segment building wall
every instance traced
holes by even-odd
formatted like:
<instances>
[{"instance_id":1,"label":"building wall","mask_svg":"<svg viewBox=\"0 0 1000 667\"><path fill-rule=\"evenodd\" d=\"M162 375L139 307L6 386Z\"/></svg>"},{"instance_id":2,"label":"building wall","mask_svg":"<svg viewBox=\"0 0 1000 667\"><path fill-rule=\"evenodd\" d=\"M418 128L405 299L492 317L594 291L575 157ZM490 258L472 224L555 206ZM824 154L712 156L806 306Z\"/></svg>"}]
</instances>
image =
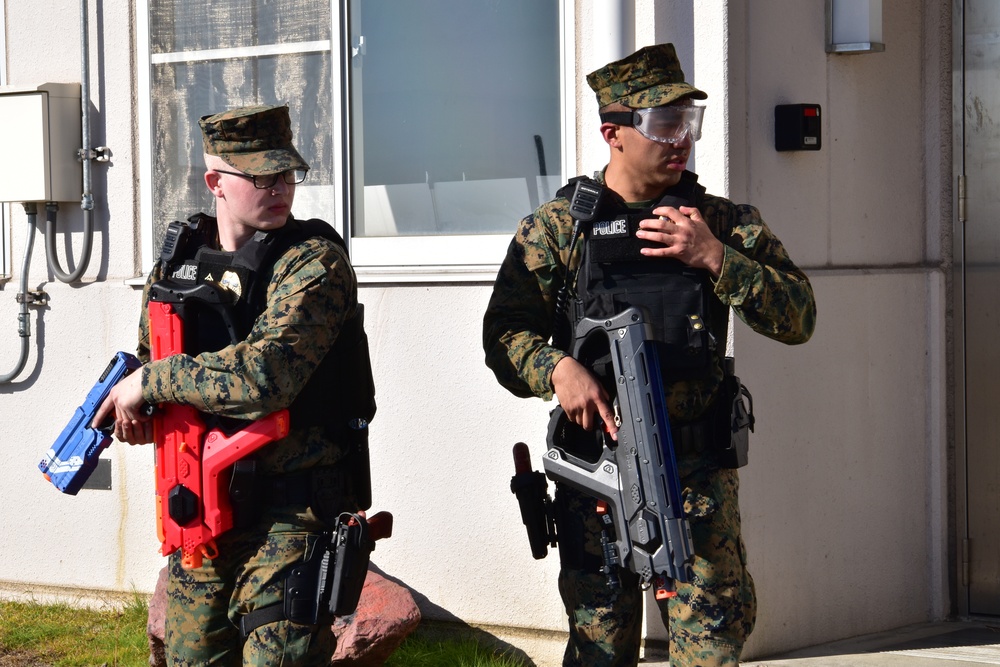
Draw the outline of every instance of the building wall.
<instances>
[{"instance_id":1,"label":"building wall","mask_svg":"<svg viewBox=\"0 0 1000 667\"><path fill-rule=\"evenodd\" d=\"M945 315L950 292L946 270L950 164L940 146L950 140L949 91L938 84L950 61L947 0L884 0L885 54L829 57L824 51L823 0L769 0L687 4L636 0L635 46L675 40L690 77L710 94L704 139L698 145L696 165L710 191L754 204L812 279L818 300L818 329L812 341L801 347L782 346L734 325L738 372L752 391L758 420L748 467L741 472L745 534L760 601L759 622L744 657L761 656L792 648L942 617L947 614L947 443ZM375 509L393 511L395 534L372 554L375 564L414 588L428 618L470 623L511 641L545 664L558 658L564 619L556 589L557 557L532 561L509 484L512 444L524 440L539 468L549 404L513 398L501 389L483 364L479 325L491 289L488 283L387 284L364 281L359 296L366 305L380 408L371 434ZM124 282L140 273L137 162L132 2L109 0L91 7L93 144L111 147L112 162L94 167L97 229L91 267L82 286L53 282L45 269L40 235L32 259L29 287L49 293L49 306L32 314L31 354L24 374L0 390L6 460L0 486L0 585L23 593L51 586L73 590L150 591L162 564L154 529L152 448L115 445L105 454L113 463L113 490L60 496L34 471L37 462L114 350L133 350L140 292ZM79 80L79 8L60 5L41 13L30 3L6 3L8 84ZM596 107L583 79L596 38L588 1L577 2L578 169L583 174L603 166L607 152L596 136ZM773 149L772 106L788 102L819 102L823 109L823 151L777 154ZM0 287L0 374L16 361L16 280ZM64 203L59 218L75 253L81 246L82 217L74 203ZM19 278L26 223L18 206L12 210L14 275ZM666 637L654 613L648 620L650 640Z\"/></svg>"},{"instance_id":2,"label":"building wall","mask_svg":"<svg viewBox=\"0 0 1000 667\"><path fill-rule=\"evenodd\" d=\"M951 69L948 2L883 2L884 53L827 56L820 47L824 42L823 2L772 1L749 5L741 33L744 49L729 51L731 78L746 81L746 193L730 192L758 206L798 263L809 271L818 299L818 327L814 338L802 348L783 348L738 326L735 339L738 369L754 392L758 423L751 466L742 473L745 532L760 599L760 622L748 650L759 654L944 617L951 603L947 585L947 441L945 307L951 292L945 260L949 255L950 152L938 147L950 137L950 89L940 83ZM823 148L820 152L780 153L773 150L773 105L802 102L822 104Z\"/></svg>"}]
</instances>

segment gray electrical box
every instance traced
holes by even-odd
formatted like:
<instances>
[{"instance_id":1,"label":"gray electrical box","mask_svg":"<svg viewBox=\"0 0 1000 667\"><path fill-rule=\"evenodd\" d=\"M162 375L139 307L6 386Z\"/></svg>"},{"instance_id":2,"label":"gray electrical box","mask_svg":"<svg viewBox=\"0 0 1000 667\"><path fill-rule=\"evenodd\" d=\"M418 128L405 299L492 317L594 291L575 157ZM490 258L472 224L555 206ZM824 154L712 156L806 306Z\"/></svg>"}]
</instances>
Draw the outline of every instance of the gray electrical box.
<instances>
[{"instance_id":1,"label":"gray electrical box","mask_svg":"<svg viewBox=\"0 0 1000 667\"><path fill-rule=\"evenodd\" d=\"M7 132L0 161L0 202L64 202L79 201L82 196L82 167L77 152L81 147L81 120L80 83L46 83L31 87L0 86L0 122Z\"/></svg>"}]
</instances>

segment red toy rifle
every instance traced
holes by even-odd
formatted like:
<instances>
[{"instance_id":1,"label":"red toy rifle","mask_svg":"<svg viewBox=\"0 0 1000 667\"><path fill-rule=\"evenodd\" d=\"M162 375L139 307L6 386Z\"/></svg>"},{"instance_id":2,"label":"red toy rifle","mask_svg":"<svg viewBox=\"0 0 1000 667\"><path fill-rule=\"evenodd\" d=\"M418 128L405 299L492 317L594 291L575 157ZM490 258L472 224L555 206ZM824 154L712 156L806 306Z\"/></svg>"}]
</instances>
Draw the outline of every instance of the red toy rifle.
<instances>
[{"instance_id":1,"label":"red toy rifle","mask_svg":"<svg viewBox=\"0 0 1000 667\"><path fill-rule=\"evenodd\" d=\"M228 492L233 464L267 444L286 436L290 427L288 410L279 410L231 434L219 428L207 429L199 411L190 406L166 403L159 406L153 417L156 464L157 523L162 555L166 556L181 548L182 566L187 569L200 567L204 558L218 557L216 538L233 527L233 512ZM184 321L181 313L185 302L196 301L218 307L226 323L230 323L223 298L218 291L207 284L181 288L164 280L151 286L149 306L150 348L152 361L184 352Z\"/></svg>"}]
</instances>

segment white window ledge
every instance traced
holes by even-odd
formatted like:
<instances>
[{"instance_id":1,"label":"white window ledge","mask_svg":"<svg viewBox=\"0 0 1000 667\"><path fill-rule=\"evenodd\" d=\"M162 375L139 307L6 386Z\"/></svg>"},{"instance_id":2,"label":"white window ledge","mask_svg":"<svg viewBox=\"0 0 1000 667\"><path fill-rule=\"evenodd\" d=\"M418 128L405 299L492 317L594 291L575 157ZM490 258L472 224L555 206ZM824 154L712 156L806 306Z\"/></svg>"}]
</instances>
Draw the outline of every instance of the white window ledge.
<instances>
[{"instance_id":1,"label":"white window ledge","mask_svg":"<svg viewBox=\"0 0 1000 667\"><path fill-rule=\"evenodd\" d=\"M499 265L471 265L469 266L438 266L356 267L356 272L359 284L412 283L493 283L499 270Z\"/></svg>"}]
</instances>

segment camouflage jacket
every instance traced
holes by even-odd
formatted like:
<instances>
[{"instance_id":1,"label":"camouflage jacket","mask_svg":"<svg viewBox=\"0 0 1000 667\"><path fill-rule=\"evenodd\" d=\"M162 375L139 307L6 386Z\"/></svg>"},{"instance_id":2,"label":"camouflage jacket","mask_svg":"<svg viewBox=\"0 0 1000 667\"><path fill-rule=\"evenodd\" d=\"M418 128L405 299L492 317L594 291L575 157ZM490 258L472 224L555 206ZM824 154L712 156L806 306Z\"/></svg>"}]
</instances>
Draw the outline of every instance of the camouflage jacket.
<instances>
[{"instance_id":1,"label":"camouflage jacket","mask_svg":"<svg viewBox=\"0 0 1000 667\"><path fill-rule=\"evenodd\" d=\"M549 343L553 331L556 297L563 283L567 262L574 273L578 269L583 243L578 243L571 258L569 248L573 225L566 198L559 197L543 205L520 223L498 274L484 320L483 342L487 363L503 386L520 397L538 396L548 400L554 395L550 377L556 364L567 354ZM712 282L711 289L723 305L731 307L750 328L778 341L793 344L807 342L815 327L816 309L812 288L805 274L794 265L778 238L769 229L754 206L738 205L719 197L706 194L699 209L715 235L726 245L720 277ZM665 388L669 415L680 420L697 419L713 400L723 374L719 366L708 380L678 381ZM712 331L725 331L725 322L709 322ZM594 176L603 183L603 172Z\"/></svg>"},{"instance_id":2,"label":"camouflage jacket","mask_svg":"<svg viewBox=\"0 0 1000 667\"><path fill-rule=\"evenodd\" d=\"M162 277L160 263L153 268L144 290L137 356L146 363L142 371L143 398L151 404L169 402L193 406L200 411L214 415L252 420L290 406L337 338L343 324L358 307L356 277L345 252L332 241L316 236L291 247L274 264L273 276L266 288L266 307L242 342L195 356L181 354L150 362L148 300L150 285ZM320 465L332 465L345 454L341 446L332 442L322 426L297 428L294 419L288 437L263 448L258 456L264 472L274 474Z\"/></svg>"}]
</instances>

